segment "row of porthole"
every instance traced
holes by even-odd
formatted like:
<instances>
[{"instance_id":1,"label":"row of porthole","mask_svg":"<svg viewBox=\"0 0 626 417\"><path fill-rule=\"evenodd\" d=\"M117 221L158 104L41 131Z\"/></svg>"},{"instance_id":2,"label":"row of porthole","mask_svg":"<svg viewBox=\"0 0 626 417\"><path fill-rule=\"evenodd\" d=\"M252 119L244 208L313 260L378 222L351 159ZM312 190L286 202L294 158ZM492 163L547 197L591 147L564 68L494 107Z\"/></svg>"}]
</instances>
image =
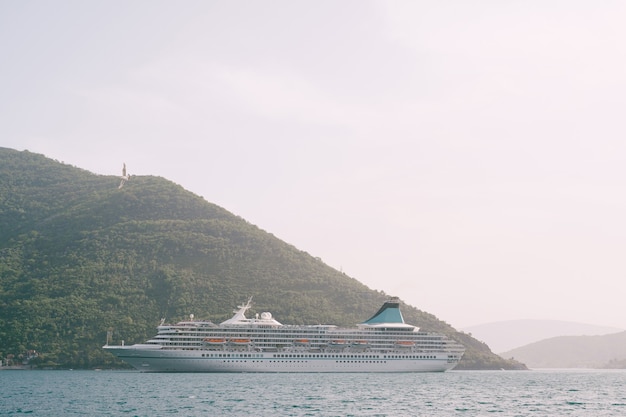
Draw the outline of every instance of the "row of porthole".
<instances>
[{"instance_id":1,"label":"row of porthole","mask_svg":"<svg viewBox=\"0 0 626 417\"><path fill-rule=\"evenodd\" d=\"M253 360L250 361L246 360L234 360L230 359L232 360L222 360L223 363L237 363L241 362L246 363L250 362L255 363L303 363L307 363L310 361L302 360L287 360L283 361L271 360L267 361Z\"/></svg>"},{"instance_id":2,"label":"row of porthole","mask_svg":"<svg viewBox=\"0 0 626 417\"><path fill-rule=\"evenodd\" d=\"M436 359L436 357L435 356L415 355L386 355L385 358L396 359Z\"/></svg>"},{"instance_id":3,"label":"row of porthole","mask_svg":"<svg viewBox=\"0 0 626 417\"><path fill-rule=\"evenodd\" d=\"M350 361L348 360L336 360L335 363L387 363L387 361L360 361L354 360ZM263 361L253 360L249 361L247 360L223 360L222 363L239 363L241 362L246 363L250 362L255 363L267 363L267 361ZM308 363L311 361L303 360L287 360L281 361L273 360L269 360L269 363Z\"/></svg>"},{"instance_id":4,"label":"row of porthole","mask_svg":"<svg viewBox=\"0 0 626 417\"><path fill-rule=\"evenodd\" d=\"M202 357L209 357L224 358L228 357L228 358L232 357L251 358L260 358L263 356L260 354L202 354Z\"/></svg>"},{"instance_id":5,"label":"row of porthole","mask_svg":"<svg viewBox=\"0 0 626 417\"><path fill-rule=\"evenodd\" d=\"M338 354L340 355L334 354L336 355L330 354L308 354L310 355L302 354L274 354L273 357L284 358L344 358L367 359L375 359L380 357L373 355L344 355Z\"/></svg>"},{"instance_id":6,"label":"row of porthole","mask_svg":"<svg viewBox=\"0 0 626 417\"><path fill-rule=\"evenodd\" d=\"M298 355L294 355L294 357L310 359L324 358L325 359L334 359L338 358L355 360L360 359L368 359L357 356L355 357L347 355L321 355L313 356ZM388 359L436 359L436 356L414 355L387 355L383 358ZM256 358L260 358L263 356L259 354L232 354L232 358L233 357ZM230 358L231 354L202 354L202 357ZM276 356L274 357L280 357L280 355Z\"/></svg>"},{"instance_id":7,"label":"row of porthole","mask_svg":"<svg viewBox=\"0 0 626 417\"><path fill-rule=\"evenodd\" d=\"M356 359L376 359L380 357L372 355L330 355L326 354L308 355L287 355L275 354L274 357L295 358L305 358L309 359L326 358L333 359L337 358ZM436 356L424 355L384 355L383 358L387 359L436 359Z\"/></svg>"}]
</instances>

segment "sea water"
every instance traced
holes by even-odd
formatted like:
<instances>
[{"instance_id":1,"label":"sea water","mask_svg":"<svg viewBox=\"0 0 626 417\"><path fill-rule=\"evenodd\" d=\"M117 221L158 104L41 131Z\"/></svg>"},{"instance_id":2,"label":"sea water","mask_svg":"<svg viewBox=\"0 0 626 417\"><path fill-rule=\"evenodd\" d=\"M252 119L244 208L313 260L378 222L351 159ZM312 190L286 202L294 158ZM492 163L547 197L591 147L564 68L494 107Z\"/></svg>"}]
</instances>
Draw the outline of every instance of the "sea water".
<instances>
[{"instance_id":1,"label":"sea water","mask_svg":"<svg viewBox=\"0 0 626 417\"><path fill-rule=\"evenodd\" d=\"M0 415L65 416L317 416L591 416L626 416L626 370L612 371L580 370L487 371L453 371L444 373L404 374L202 374L167 373L154 374L124 371L18 371L2 370L0 374Z\"/></svg>"}]
</instances>

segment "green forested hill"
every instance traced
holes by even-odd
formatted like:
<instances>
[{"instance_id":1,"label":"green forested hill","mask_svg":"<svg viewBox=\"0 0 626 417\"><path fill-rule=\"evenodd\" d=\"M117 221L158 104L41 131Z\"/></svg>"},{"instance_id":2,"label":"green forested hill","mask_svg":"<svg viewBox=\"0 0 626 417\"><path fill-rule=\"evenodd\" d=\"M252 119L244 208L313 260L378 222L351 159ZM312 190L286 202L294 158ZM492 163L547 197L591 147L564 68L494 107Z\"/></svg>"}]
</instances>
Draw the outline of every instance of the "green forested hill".
<instances>
[{"instance_id":1,"label":"green forested hill","mask_svg":"<svg viewBox=\"0 0 626 417\"><path fill-rule=\"evenodd\" d=\"M140 343L153 334L160 319L179 320L190 314L218 322L230 316L234 306L251 296L261 311L270 311L282 323L325 323L352 325L370 317L388 296L366 286L242 219L161 177L135 176L120 190L117 177L97 175L29 152L0 148L0 358L35 350L41 354L34 362L39 365L84 368L99 366L121 366L112 356L101 349L108 329L112 327L114 342ZM426 329L447 333L465 345L468 350L459 368L520 368L520 363L504 360L490 352L488 347L427 313L406 305L402 308L406 321Z\"/></svg>"}]
</instances>

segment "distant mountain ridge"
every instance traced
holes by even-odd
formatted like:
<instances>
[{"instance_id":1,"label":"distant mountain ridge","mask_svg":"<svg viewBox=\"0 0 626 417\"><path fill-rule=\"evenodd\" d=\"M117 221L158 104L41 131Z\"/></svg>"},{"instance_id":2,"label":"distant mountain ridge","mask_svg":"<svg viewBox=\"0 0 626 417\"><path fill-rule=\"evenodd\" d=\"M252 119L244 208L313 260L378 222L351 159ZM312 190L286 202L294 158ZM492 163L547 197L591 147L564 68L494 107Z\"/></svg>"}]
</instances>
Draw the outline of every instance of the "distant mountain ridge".
<instances>
[{"instance_id":1,"label":"distant mountain ridge","mask_svg":"<svg viewBox=\"0 0 626 417\"><path fill-rule=\"evenodd\" d=\"M270 311L283 323L352 325L369 318L389 295L366 286L242 219L163 178L152 176L134 176L119 190L119 177L97 175L30 152L0 148L0 358L36 351L40 354L30 363L37 366L84 368L121 365L102 348L107 332L112 332L113 342L141 343L153 334L160 318L176 321L191 314L218 322L228 318L233 307L251 295L261 311ZM457 369L524 369L519 362L505 360L492 353L486 345L455 329L430 314L403 303L404 320L425 330L444 333L464 344L468 350Z\"/></svg>"},{"instance_id":2,"label":"distant mountain ridge","mask_svg":"<svg viewBox=\"0 0 626 417\"><path fill-rule=\"evenodd\" d=\"M484 342L489 345L493 352L505 352L535 342L554 337L561 336L601 335L619 332L625 330L607 326L600 326L583 323L565 321L549 320L537 320L525 319L523 320L513 320L487 323L479 325L466 327L461 330Z\"/></svg>"},{"instance_id":3,"label":"distant mountain ridge","mask_svg":"<svg viewBox=\"0 0 626 417\"><path fill-rule=\"evenodd\" d=\"M523 362L532 368L601 368L626 369L626 331L598 336L561 336L544 340L501 353L502 357L509 358L513 357Z\"/></svg>"}]
</instances>

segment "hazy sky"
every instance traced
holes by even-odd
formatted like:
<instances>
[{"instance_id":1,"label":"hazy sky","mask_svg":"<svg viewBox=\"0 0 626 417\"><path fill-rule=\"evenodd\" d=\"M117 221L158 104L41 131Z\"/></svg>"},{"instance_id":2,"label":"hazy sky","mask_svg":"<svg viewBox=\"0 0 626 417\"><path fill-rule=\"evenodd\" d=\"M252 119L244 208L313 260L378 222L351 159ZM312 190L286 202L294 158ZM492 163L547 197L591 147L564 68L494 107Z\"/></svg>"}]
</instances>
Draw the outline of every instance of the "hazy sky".
<instances>
[{"instance_id":1,"label":"hazy sky","mask_svg":"<svg viewBox=\"0 0 626 417\"><path fill-rule=\"evenodd\" d=\"M99 174L118 175L125 161L131 174L166 177L370 286L401 298L458 328L493 321L528 318L576 321L626 328L626 2L620 1L232 1L0 0L0 146L35 152Z\"/></svg>"}]
</instances>

